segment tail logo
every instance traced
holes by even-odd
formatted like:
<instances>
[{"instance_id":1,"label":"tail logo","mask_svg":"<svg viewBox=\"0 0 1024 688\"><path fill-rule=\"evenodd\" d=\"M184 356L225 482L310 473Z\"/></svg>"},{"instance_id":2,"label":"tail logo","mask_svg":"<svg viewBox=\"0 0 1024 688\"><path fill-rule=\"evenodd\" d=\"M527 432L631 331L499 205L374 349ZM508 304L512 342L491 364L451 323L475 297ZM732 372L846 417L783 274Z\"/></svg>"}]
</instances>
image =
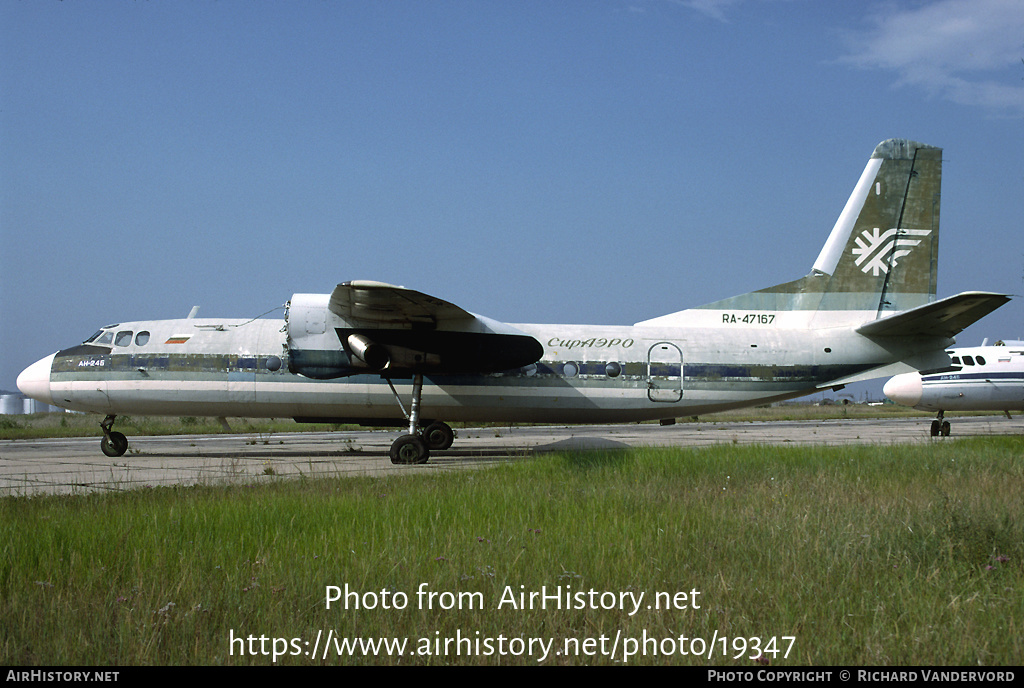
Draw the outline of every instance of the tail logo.
<instances>
[{"instance_id":1,"label":"tail logo","mask_svg":"<svg viewBox=\"0 0 1024 688\"><path fill-rule=\"evenodd\" d=\"M890 266L896 266L898 259L909 254L933 230L927 229L890 229L882 233L878 227L872 230L865 230L855 240L856 246L851 250L855 256L855 263L865 273L871 272L874 277L888 272ZM922 237L917 239L906 237Z\"/></svg>"}]
</instances>

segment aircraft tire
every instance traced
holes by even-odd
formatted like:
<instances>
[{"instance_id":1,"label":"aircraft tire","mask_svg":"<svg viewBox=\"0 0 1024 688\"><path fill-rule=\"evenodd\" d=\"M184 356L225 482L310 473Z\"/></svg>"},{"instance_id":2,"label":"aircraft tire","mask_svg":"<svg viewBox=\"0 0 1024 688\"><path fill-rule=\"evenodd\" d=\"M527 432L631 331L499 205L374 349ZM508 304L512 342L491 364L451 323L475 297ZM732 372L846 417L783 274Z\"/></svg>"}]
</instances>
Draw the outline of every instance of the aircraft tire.
<instances>
[{"instance_id":1,"label":"aircraft tire","mask_svg":"<svg viewBox=\"0 0 1024 688\"><path fill-rule=\"evenodd\" d=\"M395 440L390 449L389 455L393 464L404 465L426 463L429 458L429 450L427 445L422 438L416 435L404 435Z\"/></svg>"},{"instance_id":2,"label":"aircraft tire","mask_svg":"<svg viewBox=\"0 0 1024 688\"><path fill-rule=\"evenodd\" d=\"M940 428L941 428L939 420L933 420L930 427L930 435L933 437L940 435Z\"/></svg>"},{"instance_id":3,"label":"aircraft tire","mask_svg":"<svg viewBox=\"0 0 1024 688\"><path fill-rule=\"evenodd\" d=\"M454 432L450 426L443 422L437 421L432 423L423 431L422 436L429 450L435 450L442 451L450 448L454 441Z\"/></svg>"},{"instance_id":4,"label":"aircraft tire","mask_svg":"<svg viewBox=\"0 0 1024 688\"><path fill-rule=\"evenodd\" d=\"M124 455L128 449L129 443L125 435L115 431L105 435L101 441L101 450L107 457L118 457Z\"/></svg>"},{"instance_id":5,"label":"aircraft tire","mask_svg":"<svg viewBox=\"0 0 1024 688\"><path fill-rule=\"evenodd\" d=\"M940 432L941 436L946 437L950 435L951 428L949 421L943 421L941 425Z\"/></svg>"}]
</instances>

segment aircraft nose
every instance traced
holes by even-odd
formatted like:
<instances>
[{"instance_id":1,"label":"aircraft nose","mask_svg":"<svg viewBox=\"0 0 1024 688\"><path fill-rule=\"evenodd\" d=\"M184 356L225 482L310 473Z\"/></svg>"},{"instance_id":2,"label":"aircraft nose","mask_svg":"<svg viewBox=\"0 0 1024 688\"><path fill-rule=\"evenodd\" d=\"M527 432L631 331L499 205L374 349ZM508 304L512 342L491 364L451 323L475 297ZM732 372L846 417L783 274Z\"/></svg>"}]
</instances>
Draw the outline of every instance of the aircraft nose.
<instances>
[{"instance_id":1,"label":"aircraft nose","mask_svg":"<svg viewBox=\"0 0 1024 688\"><path fill-rule=\"evenodd\" d=\"M922 385L921 376L916 372L897 375L886 382L883 387L883 393L895 403L907 406L913 407L920 403L922 396Z\"/></svg>"},{"instance_id":2,"label":"aircraft nose","mask_svg":"<svg viewBox=\"0 0 1024 688\"><path fill-rule=\"evenodd\" d=\"M34 363L21 372L17 379L17 386L22 393L31 398L46 404L53 404L50 385L50 376L52 364L56 354L51 355Z\"/></svg>"}]
</instances>

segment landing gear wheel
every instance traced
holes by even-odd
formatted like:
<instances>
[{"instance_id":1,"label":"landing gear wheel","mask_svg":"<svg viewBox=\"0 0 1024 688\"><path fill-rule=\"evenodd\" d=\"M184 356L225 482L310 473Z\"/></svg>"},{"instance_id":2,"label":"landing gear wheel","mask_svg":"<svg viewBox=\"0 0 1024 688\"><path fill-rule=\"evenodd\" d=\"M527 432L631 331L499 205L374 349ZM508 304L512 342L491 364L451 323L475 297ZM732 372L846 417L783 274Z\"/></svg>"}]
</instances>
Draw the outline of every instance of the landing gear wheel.
<instances>
[{"instance_id":1,"label":"landing gear wheel","mask_svg":"<svg viewBox=\"0 0 1024 688\"><path fill-rule=\"evenodd\" d=\"M938 436L941 428L940 421L936 420L931 421L930 434L933 437Z\"/></svg>"},{"instance_id":2,"label":"landing gear wheel","mask_svg":"<svg viewBox=\"0 0 1024 688\"><path fill-rule=\"evenodd\" d=\"M390 457L393 464L407 465L412 464L421 464L426 463L429 458L429 450L427 445L422 438L416 435L404 435L396 440L392 445L389 452Z\"/></svg>"},{"instance_id":3,"label":"landing gear wheel","mask_svg":"<svg viewBox=\"0 0 1024 688\"><path fill-rule=\"evenodd\" d=\"M118 457L124 455L128 448L129 444L125 435L119 432L114 431L104 436L101 442L101 450L107 457Z\"/></svg>"},{"instance_id":4,"label":"landing gear wheel","mask_svg":"<svg viewBox=\"0 0 1024 688\"><path fill-rule=\"evenodd\" d=\"M948 421L944 421L941 423L940 432L941 436L946 437L950 436L950 424Z\"/></svg>"},{"instance_id":5,"label":"landing gear wheel","mask_svg":"<svg viewBox=\"0 0 1024 688\"><path fill-rule=\"evenodd\" d=\"M443 422L437 421L432 423L423 431L422 436L429 449L439 451L449 449L452 445L454 441L454 432L450 426Z\"/></svg>"}]
</instances>

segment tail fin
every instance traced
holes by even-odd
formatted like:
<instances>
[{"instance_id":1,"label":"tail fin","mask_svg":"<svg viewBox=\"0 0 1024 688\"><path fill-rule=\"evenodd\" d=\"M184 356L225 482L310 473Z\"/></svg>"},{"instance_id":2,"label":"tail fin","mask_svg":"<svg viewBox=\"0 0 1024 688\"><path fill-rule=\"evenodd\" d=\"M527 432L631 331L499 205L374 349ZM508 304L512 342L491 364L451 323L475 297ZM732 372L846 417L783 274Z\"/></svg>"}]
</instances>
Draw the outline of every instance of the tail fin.
<instances>
[{"instance_id":1,"label":"tail fin","mask_svg":"<svg viewBox=\"0 0 1024 688\"><path fill-rule=\"evenodd\" d=\"M874 310L877 317L919 306L934 300L936 294L942 149L907 140L890 139L877 146L858 184L814 265L814 272L831 275L820 310Z\"/></svg>"},{"instance_id":2,"label":"tail fin","mask_svg":"<svg viewBox=\"0 0 1024 688\"><path fill-rule=\"evenodd\" d=\"M670 323L706 310L755 311L799 311L816 314L813 319L816 325L862 322L923 305L935 300L936 290L942 149L903 139L890 139L877 146L813 266L811 273L800 279L637 324Z\"/></svg>"}]
</instances>

